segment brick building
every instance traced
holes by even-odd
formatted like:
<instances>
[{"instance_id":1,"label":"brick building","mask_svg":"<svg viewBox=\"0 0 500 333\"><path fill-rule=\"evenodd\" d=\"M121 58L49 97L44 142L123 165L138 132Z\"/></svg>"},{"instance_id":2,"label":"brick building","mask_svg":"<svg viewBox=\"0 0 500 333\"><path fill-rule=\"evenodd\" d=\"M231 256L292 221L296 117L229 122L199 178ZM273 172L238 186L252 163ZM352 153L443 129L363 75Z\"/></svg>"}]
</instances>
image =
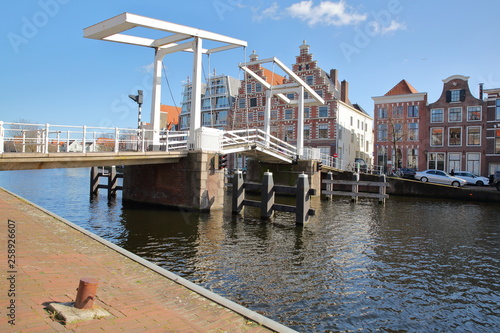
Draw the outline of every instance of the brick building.
<instances>
[{"instance_id":1,"label":"brick building","mask_svg":"<svg viewBox=\"0 0 500 333\"><path fill-rule=\"evenodd\" d=\"M437 101L428 105L427 112L421 114L421 123L424 130L421 143L424 148L424 156L426 163L426 168L444 170L448 172L452 170L464 170L483 175L487 174L487 166L485 161L486 151L486 102L473 96L469 88L468 81L469 77L458 75L454 75L443 80L444 85L441 95ZM427 136L424 132L428 128Z\"/></svg>"},{"instance_id":2,"label":"brick building","mask_svg":"<svg viewBox=\"0 0 500 333\"><path fill-rule=\"evenodd\" d=\"M487 94L486 120L486 159L488 175L494 174L496 171L500 171L500 88L496 88L494 89L488 89L483 91Z\"/></svg>"},{"instance_id":3,"label":"brick building","mask_svg":"<svg viewBox=\"0 0 500 333\"><path fill-rule=\"evenodd\" d=\"M304 42L300 47L300 53L292 67L293 72L303 80L319 95L326 101L325 105L306 105L304 109L304 147L319 148L322 153L331 156L337 154L339 160L346 164L354 161L356 157L364 159L371 164L373 141L372 123L373 119L359 106L350 102L348 95L348 83L344 81L338 82L338 70L332 69L329 74L317 66L317 62L309 51L309 46ZM228 129L264 128L265 90L260 83L248 74L242 82L233 108L231 119L228 124ZM271 135L275 136L292 144L296 144L297 136L298 107L289 105L274 96L271 100L271 117L270 121ZM292 80L277 74L259 64L249 65L250 69L262 78L273 85L291 83ZM258 55L254 52L250 57L250 62L258 60ZM286 96L290 99L298 99L297 94L291 93Z\"/></svg>"},{"instance_id":4,"label":"brick building","mask_svg":"<svg viewBox=\"0 0 500 333\"><path fill-rule=\"evenodd\" d=\"M376 158L374 164L382 166L384 170L390 170L403 167L417 169L425 169L425 160L421 158L420 143L421 137L426 134L420 132L422 129L420 122L420 114L425 111L427 104L427 93L420 93L405 80L402 80L383 96L373 98L375 106L374 111L374 126L375 130L374 143L375 141L374 151Z\"/></svg>"}]
</instances>

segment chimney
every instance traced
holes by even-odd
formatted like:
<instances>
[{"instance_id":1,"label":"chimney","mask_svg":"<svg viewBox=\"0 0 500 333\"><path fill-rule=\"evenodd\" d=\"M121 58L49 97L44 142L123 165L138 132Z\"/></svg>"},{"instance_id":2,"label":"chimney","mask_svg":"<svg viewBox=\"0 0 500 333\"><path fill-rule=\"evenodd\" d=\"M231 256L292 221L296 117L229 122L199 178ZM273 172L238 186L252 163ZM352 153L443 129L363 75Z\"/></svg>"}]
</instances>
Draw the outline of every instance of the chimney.
<instances>
[{"instance_id":1,"label":"chimney","mask_svg":"<svg viewBox=\"0 0 500 333\"><path fill-rule=\"evenodd\" d=\"M338 79L338 70L336 69L331 69L330 72L330 77L334 85L334 88L337 89L338 89L337 85Z\"/></svg>"},{"instance_id":2,"label":"chimney","mask_svg":"<svg viewBox=\"0 0 500 333\"><path fill-rule=\"evenodd\" d=\"M479 99L482 100L483 100L483 89L484 83L479 83Z\"/></svg>"},{"instance_id":3,"label":"chimney","mask_svg":"<svg viewBox=\"0 0 500 333\"><path fill-rule=\"evenodd\" d=\"M345 103L349 103L348 88L348 82L345 80L344 79L341 83L341 101Z\"/></svg>"},{"instance_id":4,"label":"chimney","mask_svg":"<svg viewBox=\"0 0 500 333\"><path fill-rule=\"evenodd\" d=\"M254 61L258 60L258 57L260 56L257 55L255 50L253 50L252 54L250 56L250 61Z\"/></svg>"}]
</instances>

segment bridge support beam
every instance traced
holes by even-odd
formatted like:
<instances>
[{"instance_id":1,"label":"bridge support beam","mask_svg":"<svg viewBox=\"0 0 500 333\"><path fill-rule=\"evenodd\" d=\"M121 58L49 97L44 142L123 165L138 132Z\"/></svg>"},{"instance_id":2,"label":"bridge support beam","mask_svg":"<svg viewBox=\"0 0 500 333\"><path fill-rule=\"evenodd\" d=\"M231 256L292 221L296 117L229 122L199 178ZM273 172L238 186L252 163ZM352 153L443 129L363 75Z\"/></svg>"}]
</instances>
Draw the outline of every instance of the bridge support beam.
<instances>
[{"instance_id":1,"label":"bridge support beam","mask_svg":"<svg viewBox=\"0 0 500 333\"><path fill-rule=\"evenodd\" d=\"M124 183L123 198L124 202L159 205L192 211L206 212L223 208L224 190L224 172L215 169L215 161L218 155L213 152L191 151L186 158L181 158L178 163L148 165L126 166L124 173Z\"/></svg>"}]
</instances>

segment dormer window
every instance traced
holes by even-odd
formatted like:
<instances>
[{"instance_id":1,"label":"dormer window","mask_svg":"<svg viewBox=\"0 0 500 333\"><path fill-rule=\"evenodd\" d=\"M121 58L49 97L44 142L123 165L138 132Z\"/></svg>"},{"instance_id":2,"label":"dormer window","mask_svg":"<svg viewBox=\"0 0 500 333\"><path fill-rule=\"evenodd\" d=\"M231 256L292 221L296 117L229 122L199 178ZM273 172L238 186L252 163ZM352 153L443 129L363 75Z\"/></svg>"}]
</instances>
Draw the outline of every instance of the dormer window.
<instances>
[{"instance_id":1,"label":"dormer window","mask_svg":"<svg viewBox=\"0 0 500 333\"><path fill-rule=\"evenodd\" d=\"M450 90L446 92L446 102L457 102L464 101L465 99L465 89L459 89L455 90Z\"/></svg>"}]
</instances>

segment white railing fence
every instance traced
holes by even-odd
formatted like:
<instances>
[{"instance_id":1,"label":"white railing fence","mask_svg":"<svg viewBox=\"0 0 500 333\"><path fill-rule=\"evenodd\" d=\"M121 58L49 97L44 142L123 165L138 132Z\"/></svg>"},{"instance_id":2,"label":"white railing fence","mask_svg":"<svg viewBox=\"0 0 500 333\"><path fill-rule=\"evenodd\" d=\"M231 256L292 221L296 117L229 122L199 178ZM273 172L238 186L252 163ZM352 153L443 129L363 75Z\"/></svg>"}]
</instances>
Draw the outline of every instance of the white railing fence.
<instances>
[{"instance_id":1,"label":"white railing fence","mask_svg":"<svg viewBox=\"0 0 500 333\"><path fill-rule=\"evenodd\" d=\"M152 140L154 131L146 129L132 129L100 127L21 123L0 122L0 152L45 153L82 152L86 153L103 152L123 152L127 151L142 152L153 150L161 150L166 151L187 148L187 142L188 132L182 131L160 131L160 144L154 146Z\"/></svg>"},{"instance_id":2,"label":"white railing fence","mask_svg":"<svg viewBox=\"0 0 500 333\"><path fill-rule=\"evenodd\" d=\"M222 147L225 151L235 147L248 145L255 148L258 146L291 159L296 158L297 152L296 147L271 135L268 135L263 131L259 129L248 129L246 130L236 130L224 132L224 135L222 141Z\"/></svg>"}]
</instances>

